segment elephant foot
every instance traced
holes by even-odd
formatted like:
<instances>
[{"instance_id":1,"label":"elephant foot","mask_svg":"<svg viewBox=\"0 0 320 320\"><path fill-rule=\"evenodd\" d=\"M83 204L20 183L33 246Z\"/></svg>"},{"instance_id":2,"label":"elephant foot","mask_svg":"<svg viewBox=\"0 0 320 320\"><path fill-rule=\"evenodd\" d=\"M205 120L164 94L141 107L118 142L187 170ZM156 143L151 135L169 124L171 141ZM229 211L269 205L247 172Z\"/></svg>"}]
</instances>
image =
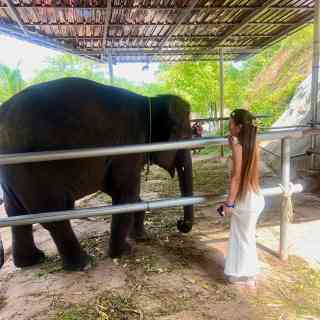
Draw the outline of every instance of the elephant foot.
<instances>
[{"instance_id":1,"label":"elephant foot","mask_svg":"<svg viewBox=\"0 0 320 320\"><path fill-rule=\"evenodd\" d=\"M143 242L147 241L151 239L150 235L149 235L144 229L140 231L132 230L129 235L129 239L135 240L137 242Z\"/></svg>"},{"instance_id":2,"label":"elephant foot","mask_svg":"<svg viewBox=\"0 0 320 320\"><path fill-rule=\"evenodd\" d=\"M193 225L192 221L188 221L188 220L186 221L182 219L181 219L177 221L177 228L180 232L184 233L188 233L189 232L192 230L192 225Z\"/></svg>"},{"instance_id":3,"label":"elephant foot","mask_svg":"<svg viewBox=\"0 0 320 320\"><path fill-rule=\"evenodd\" d=\"M115 259L113 258L118 258L122 256L124 256L131 255L132 251L132 248L130 244L126 241L125 240L121 246L114 244L111 242L110 241L109 254L110 258Z\"/></svg>"},{"instance_id":4,"label":"elephant foot","mask_svg":"<svg viewBox=\"0 0 320 320\"><path fill-rule=\"evenodd\" d=\"M79 255L75 256L73 256L63 257L63 269L67 271L83 271L87 269L91 262L91 257L84 252Z\"/></svg>"},{"instance_id":5,"label":"elephant foot","mask_svg":"<svg viewBox=\"0 0 320 320\"><path fill-rule=\"evenodd\" d=\"M44 262L45 258L45 255L43 251L36 248L36 249L31 255L25 256L24 254L24 256L16 254L13 254L13 261L16 267L22 268L27 267L33 266L41 263Z\"/></svg>"}]
</instances>

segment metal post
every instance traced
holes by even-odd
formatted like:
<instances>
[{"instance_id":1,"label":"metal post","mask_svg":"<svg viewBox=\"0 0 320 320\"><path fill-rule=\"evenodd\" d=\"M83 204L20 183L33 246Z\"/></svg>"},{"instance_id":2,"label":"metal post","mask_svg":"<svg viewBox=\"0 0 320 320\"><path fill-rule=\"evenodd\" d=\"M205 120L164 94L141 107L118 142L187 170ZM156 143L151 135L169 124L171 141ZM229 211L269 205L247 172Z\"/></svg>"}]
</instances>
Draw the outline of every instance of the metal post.
<instances>
[{"instance_id":1,"label":"metal post","mask_svg":"<svg viewBox=\"0 0 320 320\"><path fill-rule=\"evenodd\" d=\"M224 116L224 72L223 68L224 64L224 58L223 49L221 49L219 50L220 58L219 68L220 74L220 78L219 76L220 84L220 117L223 118ZM224 124L223 120L220 120L220 135L223 136L224 134L224 127L223 129ZM221 155L223 158L224 154L224 148L222 144L221 146Z\"/></svg>"},{"instance_id":2,"label":"metal post","mask_svg":"<svg viewBox=\"0 0 320 320\"><path fill-rule=\"evenodd\" d=\"M110 49L108 52L108 60L109 72L110 82L112 85L114 80L113 71L112 58L112 54Z\"/></svg>"},{"instance_id":3,"label":"metal post","mask_svg":"<svg viewBox=\"0 0 320 320\"><path fill-rule=\"evenodd\" d=\"M281 165L282 185L286 193L289 189L290 179L290 140L286 138L281 140ZM282 210L281 214L280 229L280 260L288 260L288 234L289 222L287 218L289 214L284 210L287 209L283 206L281 206Z\"/></svg>"},{"instance_id":4,"label":"metal post","mask_svg":"<svg viewBox=\"0 0 320 320\"><path fill-rule=\"evenodd\" d=\"M316 123L318 120L318 87L319 65L320 43L319 44L320 36L320 0L315 0L314 17L314 23L313 54L312 77L311 100L312 123ZM311 147L313 150L316 148L317 140L317 136L311 136ZM316 169L315 158L315 154L312 154L311 159L311 169Z\"/></svg>"}]
</instances>

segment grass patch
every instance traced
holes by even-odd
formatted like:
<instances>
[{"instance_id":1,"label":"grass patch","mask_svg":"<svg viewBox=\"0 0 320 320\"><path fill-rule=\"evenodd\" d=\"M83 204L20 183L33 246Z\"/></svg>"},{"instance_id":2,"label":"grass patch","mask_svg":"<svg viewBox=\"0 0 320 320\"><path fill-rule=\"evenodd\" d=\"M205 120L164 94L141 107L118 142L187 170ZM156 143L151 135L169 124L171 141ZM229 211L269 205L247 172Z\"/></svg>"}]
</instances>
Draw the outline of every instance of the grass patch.
<instances>
[{"instance_id":1,"label":"grass patch","mask_svg":"<svg viewBox=\"0 0 320 320\"><path fill-rule=\"evenodd\" d=\"M40 265L40 269L41 270L37 271L35 275L40 278L41 277L48 277L49 274L55 273L59 272L63 270L62 263L62 262L59 255L53 255L55 256L46 257L44 262Z\"/></svg>"},{"instance_id":2,"label":"grass patch","mask_svg":"<svg viewBox=\"0 0 320 320\"><path fill-rule=\"evenodd\" d=\"M127 295L123 295L107 292L105 293L98 297L97 297L95 301L86 305L78 304L76 305L60 306L59 310L49 319L53 320L138 320L142 319L143 314L141 310L138 310L131 297Z\"/></svg>"},{"instance_id":3,"label":"grass patch","mask_svg":"<svg viewBox=\"0 0 320 320\"><path fill-rule=\"evenodd\" d=\"M265 319L285 319L289 320L310 319L318 319L320 316L320 270L315 270L309 267L305 261L297 257L293 256L289 258L288 266L280 266L272 271L271 282L267 286L267 288L263 288L255 297L251 297L252 301L259 309L262 308L268 310L268 317Z\"/></svg>"}]
</instances>

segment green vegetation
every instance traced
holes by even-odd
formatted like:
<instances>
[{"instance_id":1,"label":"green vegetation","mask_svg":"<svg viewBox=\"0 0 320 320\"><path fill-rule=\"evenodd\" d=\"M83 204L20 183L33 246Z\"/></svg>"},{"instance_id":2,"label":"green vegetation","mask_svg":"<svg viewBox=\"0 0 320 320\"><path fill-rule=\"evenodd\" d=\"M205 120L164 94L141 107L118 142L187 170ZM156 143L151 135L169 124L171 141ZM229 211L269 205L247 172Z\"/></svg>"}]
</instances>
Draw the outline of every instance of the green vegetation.
<instances>
[{"instance_id":1,"label":"green vegetation","mask_svg":"<svg viewBox=\"0 0 320 320\"><path fill-rule=\"evenodd\" d=\"M0 65L0 105L5 101L15 94L22 90L26 84L24 80L22 78L21 73L18 66L16 68L12 69L4 65Z\"/></svg>"},{"instance_id":2,"label":"green vegetation","mask_svg":"<svg viewBox=\"0 0 320 320\"><path fill-rule=\"evenodd\" d=\"M263 124L268 126L274 122L287 106L297 87L307 76L311 69L312 37L313 32L312 26L309 26L290 36L243 62L235 64L230 62L225 64L225 104L230 110L239 107L245 107L259 114L270 114L272 118L262 120ZM196 62L192 63L179 63L172 65L160 65L157 83L137 85L123 79L115 78L114 86L125 88L138 93L150 96L165 93L172 93L180 95L190 102L193 111L207 116L210 105L214 110L219 100L219 67L217 62ZM28 85L63 77L76 76L93 80L109 85L109 80L98 64L76 56L62 54L48 60L47 65L36 74L34 78L28 84L23 80L18 67L13 69L0 65L0 104Z\"/></svg>"}]
</instances>

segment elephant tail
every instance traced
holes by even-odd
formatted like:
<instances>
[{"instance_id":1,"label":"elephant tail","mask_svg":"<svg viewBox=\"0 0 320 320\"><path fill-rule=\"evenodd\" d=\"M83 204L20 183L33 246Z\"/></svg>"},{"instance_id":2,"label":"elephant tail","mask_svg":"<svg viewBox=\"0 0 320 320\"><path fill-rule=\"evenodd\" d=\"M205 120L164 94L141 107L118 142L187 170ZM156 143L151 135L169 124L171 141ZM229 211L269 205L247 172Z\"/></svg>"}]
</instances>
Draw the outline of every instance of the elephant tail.
<instances>
[{"instance_id":1,"label":"elephant tail","mask_svg":"<svg viewBox=\"0 0 320 320\"><path fill-rule=\"evenodd\" d=\"M2 240L1 239L1 235L0 237L0 268L3 266L4 262L4 249Z\"/></svg>"}]
</instances>

